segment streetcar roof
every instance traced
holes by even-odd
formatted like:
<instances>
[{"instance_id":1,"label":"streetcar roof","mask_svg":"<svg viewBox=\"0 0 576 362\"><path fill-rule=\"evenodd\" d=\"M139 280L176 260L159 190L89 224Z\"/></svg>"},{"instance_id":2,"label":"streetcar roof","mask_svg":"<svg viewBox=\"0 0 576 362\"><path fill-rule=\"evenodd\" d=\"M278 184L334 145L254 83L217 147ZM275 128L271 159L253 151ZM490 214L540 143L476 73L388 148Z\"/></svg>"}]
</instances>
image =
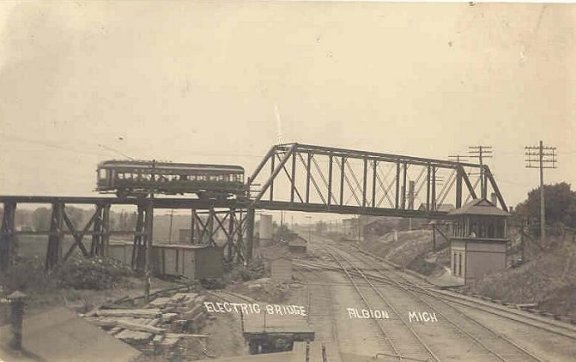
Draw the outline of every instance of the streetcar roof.
<instances>
[{"instance_id":1,"label":"streetcar roof","mask_svg":"<svg viewBox=\"0 0 576 362\"><path fill-rule=\"evenodd\" d=\"M154 167L158 169L169 170L191 170L237 172L244 172L244 168L242 166L232 165L199 164L178 163L165 162L155 162ZM99 163L98 168L132 168L136 169L147 168L152 168L153 164L153 161L143 161L121 160L110 160Z\"/></svg>"}]
</instances>

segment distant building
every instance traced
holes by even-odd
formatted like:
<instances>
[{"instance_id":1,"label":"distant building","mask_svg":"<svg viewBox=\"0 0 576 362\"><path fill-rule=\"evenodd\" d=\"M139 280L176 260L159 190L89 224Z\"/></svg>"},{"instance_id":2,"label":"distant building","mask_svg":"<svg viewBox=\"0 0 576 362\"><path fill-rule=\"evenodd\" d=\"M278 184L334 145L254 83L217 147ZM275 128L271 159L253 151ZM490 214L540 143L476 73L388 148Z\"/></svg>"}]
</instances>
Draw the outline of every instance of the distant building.
<instances>
[{"instance_id":1,"label":"distant building","mask_svg":"<svg viewBox=\"0 0 576 362\"><path fill-rule=\"evenodd\" d=\"M343 229L343 233L345 237L349 240L356 240L360 239L359 220L358 218L349 218L347 219L343 219L342 221Z\"/></svg>"},{"instance_id":2,"label":"distant building","mask_svg":"<svg viewBox=\"0 0 576 362\"><path fill-rule=\"evenodd\" d=\"M306 253L307 251L307 247L308 241L303 238L299 236L296 236L296 237L288 242L288 248L290 252L297 253Z\"/></svg>"},{"instance_id":3,"label":"distant building","mask_svg":"<svg viewBox=\"0 0 576 362\"><path fill-rule=\"evenodd\" d=\"M186 229L179 229L178 243L183 244L191 244L191 238L192 230L188 228ZM226 235L223 230L220 228L214 233L213 238L216 243L220 245L226 240ZM208 242L208 233L204 233L203 240L194 240L194 244L202 244ZM200 238L201 231L197 230L195 233L195 238L198 239ZM219 226L215 225L212 227L215 229Z\"/></svg>"},{"instance_id":4,"label":"distant building","mask_svg":"<svg viewBox=\"0 0 576 362\"><path fill-rule=\"evenodd\" d=\"M191 229L179 229L179 239L178 237L179 243L185 244L183 243L190 243L191 241Z\"/></svg>"},{"instance_id":5,"label":"distant building","mask_svg":"<svg viewBox=\"0 0 576 362\"><path fill-rule=\"evenodd\" d=\"M451 204L437 204L436 206L436 210L434 211L443 212L449 212L455 209L455 206ZM418 210L421 211L426 211L426 205L427 204L423 203L419 206Z\"/></svg>"}]
</instances>

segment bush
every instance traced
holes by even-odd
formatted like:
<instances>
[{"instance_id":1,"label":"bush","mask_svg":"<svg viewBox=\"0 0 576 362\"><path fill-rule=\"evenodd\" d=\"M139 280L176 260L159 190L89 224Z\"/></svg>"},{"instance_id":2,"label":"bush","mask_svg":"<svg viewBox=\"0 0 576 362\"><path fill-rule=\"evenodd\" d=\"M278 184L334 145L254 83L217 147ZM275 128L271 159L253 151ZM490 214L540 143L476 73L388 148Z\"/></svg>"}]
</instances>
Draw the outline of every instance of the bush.
<instances>
[{"instance_id":1,"label":"bush","mask_svg":"<svg viewBox=\"0 0 576 362\"><path fill-rule=\"evenodd\" d=\"M54 276L59 286L64 288L85 289L90 289L99 290L112 288L124 277L133 274L130 269L114 259L108 259L94 258L92 259L78 258L69 261L58 268L55 272Z\"/></svg>"},{"instance_id":2,"label":"bush","mask_svg":"<svg viewBox=\"0 0 576 362\"><path fill-rule=\"evenodd\" d=\"M0 282L6 292L10 292L18 290L25 292L30 290L39 291L47 289L50 287L50 280L45 271L44 261L37 257L32 258L18 259L13 265L0 275Z\"/></svg>"}]
</instances>

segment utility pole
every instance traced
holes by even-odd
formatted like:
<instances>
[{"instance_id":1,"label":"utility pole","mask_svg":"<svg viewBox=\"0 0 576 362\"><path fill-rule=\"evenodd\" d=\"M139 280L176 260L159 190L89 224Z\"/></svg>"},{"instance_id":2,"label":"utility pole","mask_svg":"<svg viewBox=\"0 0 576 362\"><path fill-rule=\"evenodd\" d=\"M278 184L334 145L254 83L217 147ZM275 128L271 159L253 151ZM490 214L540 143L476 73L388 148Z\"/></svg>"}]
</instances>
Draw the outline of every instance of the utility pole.
<instances>
[{"instance_id":1,"label":"utility pole","mask_svg":"<svg viewBox=\"0 0 576 362\"><path fill-rule=\"evenodd\" d=\"M311 216L305 216L305 217L308 221L308 243L312 242L311 241L311 229L312 227Z\"/></svg>"},{"instance_id":2,"label":"utility pole","mask_svg":"<svg viewBox=\"0 0 576 362\"><path fill-rule=\"evenodd\" d=\"M488 158L492 158L492 146L470 146L469 151L470 157L478 158L480 166L480 172L481 194L482 197L486 197L486 184L484 174L484 169L483 167L484 163L484 159Z\"/></svg>"},{"instance_id":3,"label":"utility pole","mask_svg":"<svg viewBox=\"0 0 576 362\"><path fill-rule=\"evenodd\" d=\"M155 179L156 160L152 160L152 171L151 173L152 187L150 191L150 199L146 209L146 226L145 261L145 301L148 303L150 300L151 276L150 267L152 247L153 235L153 219L154 201Z\"/></svg>"},{"instance_id":4,"label":"utility pole","mask_svg":"<svg viewBox=\"0 0 576 362\"><path fill-rule=\"evenodd\" d=\"M525 146L526 163L527 161L526 168L539 168L540 174L540 228L541 242L544 242L546 233L545 228L545 207L544 184L544 168L556 168L556 147L545 147L542 141L540 141L538 146Z\"/></svg>"},{"instance_id":5,"label":"utility pole","mask_svg":"<svg viewBox=\"0 0 576 362\"><path fill-rule=\"evenodd\" d=\"M455 155L449 155L448 158L451 159L455 160L458 163L460 163L461 159L463 161L467 161L467 157L469 156Z\"/></svg>"},{"instance_id":6,"label":"utility pole","mask_svg":"<svg viewBox=\"0 0 576 362\"><path fill-rule=\"evenodd\" d=\"M174 209L171 209L170 218L169 228L168 243L171 244L172 242L172 233L173 223Z\"/></svg>"}]
</instances>

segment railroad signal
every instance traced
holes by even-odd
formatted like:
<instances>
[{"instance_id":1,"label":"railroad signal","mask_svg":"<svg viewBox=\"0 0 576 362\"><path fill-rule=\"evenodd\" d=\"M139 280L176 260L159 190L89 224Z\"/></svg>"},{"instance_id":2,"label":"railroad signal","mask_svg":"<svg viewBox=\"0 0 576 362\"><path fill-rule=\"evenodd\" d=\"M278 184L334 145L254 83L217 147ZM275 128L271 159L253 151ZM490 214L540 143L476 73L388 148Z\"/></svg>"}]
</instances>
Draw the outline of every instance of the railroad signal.
<instances>
[{"instance_id":1,"label":"railroad signal","mask_svg":"<svg viewBox=\"0 0 576 362\"><path fill-rule=\"evenodd\" d=\"M546 168L557 168L556 147L544 146L542 141L540 141L538 146L525 146L526 168L538 168L540 171L540 227L541 241L544 242L545 238L545 216L544 181L544 174L543 170Z\"/></svg>"}]
</instances>

